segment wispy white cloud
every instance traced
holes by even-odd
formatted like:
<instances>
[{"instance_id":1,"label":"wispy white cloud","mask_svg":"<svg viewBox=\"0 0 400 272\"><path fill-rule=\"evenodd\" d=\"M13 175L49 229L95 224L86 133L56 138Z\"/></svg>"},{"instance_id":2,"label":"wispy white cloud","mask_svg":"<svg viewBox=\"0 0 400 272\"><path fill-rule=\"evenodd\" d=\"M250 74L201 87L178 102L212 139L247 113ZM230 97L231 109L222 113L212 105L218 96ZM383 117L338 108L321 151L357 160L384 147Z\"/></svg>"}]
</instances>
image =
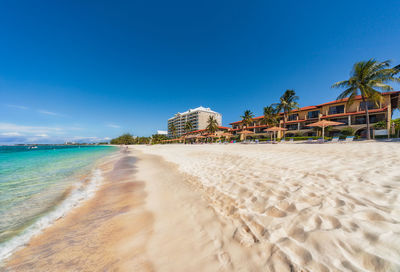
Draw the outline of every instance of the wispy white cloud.
<instances>
[{"instance_id":1,"label":"wispy white cloud","mask_svg":"<svg viewBox=\"0 0 400 272\"><path fill-rule=\"evenodd\" d=\"M56 116L62 116L61 114L45 110L38 110L39 113L47 115Z\"/></svg>"},{"instance_id":2,"label":"wispy white cloud","mask_svg":"<svg viewBox=\"0 0 400 272\"><path fill-rule=\"evenodd\" d=\"M28 108L28 107L20 105L15 105L7 104L8 107L15 108L23 110L27 110Z\"/></svg>"},{"instance_id":3,"label":"wispy white cloud","mask_svg":"<svg viewBox=\"0 0 400 272\"><path fill-rule=\"evenodd\" d=\"M5 136L21 136L23 135L17 132L3 132L5 133L0 133L0 135Z\"/></svg>"},{"instance_id":4,"label":"wispy white cloud","mask_svg":"<svg viewBox=\"0 0 400 272\"><path fill-rule=\"evenodd\" d=\"M107 127L114 128L120 128L120 126L115 124L107 124Z\"/></svg>"},{"instance_id":5,"label":"wispy white cloud","mask_svg":"<svg viewBox=\"0 0 400 272\"><path fill-rule=\"evenodd\" d=\"M0 123L0 144L34 143L51 143L78 142L85 142L87 143L108 141L110 138L106 137L106 138L91 136L68 136L71 132L75 131L80 131L84 130L80 127L72 126L29 126L21 125L10 123Z\"/></svg>"},{"instance_id":6,"label":"wispy white cloud","mask_svg":"<svg viewBox=\"0 0 400 272\"><path fill-rule=\"evenodd\" d=\"M68 128L64 127L60 127L38 126L30 126L20 125L9 123L0 123L0 132L2 131L6 132L6 133L11 131L12 132L23 134L30 134L34 135L43 134L64 134L67 130L68 132ZM72 128L75 129L77 128Z\"/></svg>"},{"instance_id":7,"label":"wispy white cloud","mask_svg":"<svg viewBox=\"0 0 400 272\"><path fill-rule=\"evenodd\" d=\"M38 134L34 136L38 137L48 137L48 135L46 134Z\"/></svg>"}]
</instances>

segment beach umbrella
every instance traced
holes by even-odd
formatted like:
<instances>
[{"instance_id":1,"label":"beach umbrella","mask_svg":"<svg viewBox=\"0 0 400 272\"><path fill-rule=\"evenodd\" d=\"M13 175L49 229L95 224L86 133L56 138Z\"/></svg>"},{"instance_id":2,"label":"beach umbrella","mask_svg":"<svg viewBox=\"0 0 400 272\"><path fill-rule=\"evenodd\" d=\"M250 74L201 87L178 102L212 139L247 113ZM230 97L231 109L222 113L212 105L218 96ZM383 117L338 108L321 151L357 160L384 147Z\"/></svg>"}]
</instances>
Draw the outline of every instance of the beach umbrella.
<instances>
[{"instance_id":1,"label":"beach umbrella","mask_svg":"<svg viewBox=\"0 0 400 272\"><path fill-rule=\"evenodd\" d=\"M276 127L272 127L270 128L262 130L268 132L273 132L273 134L275 138L276 141L275 132L280 131L284 131L288 130L286 128Z\"/></svg>"},{"instance_id":2,"label":"beach umbrella","mask_svg":"<svg viewBox=\"0 0 400 272\"><path fill-rule=\"evenodd\" d=\"M323 121L319 121L305 126L312 127L321 127L322 129L322 139L324 139L324 131L325 127L329 126L333 126L340 125L344 124L344 123L332 121L326 120L321 120Z\"/></svg>"},{"instance_id":3,"label":"beach umbrella","mask_svg":"<svg viewBox=\"0 0 400 272\"><path fill-rule=\"evenodd\" d=\"M223 133L219 136L227 138L228 139L233 136L233 134L228 132L224 132L226 133Z\"/></svg>"},{"instance_id":4,"label":"beach umbrella","mask_svg":"<svg viewBox=\"0 0 400 272\"><path fill-rule=\"evenodd\" d=\"M238 133L244 135L244 140L246 140L247 135L250 134L251 134L255 133L247 130L244 130Z\"/></svg>"}]
</instances>

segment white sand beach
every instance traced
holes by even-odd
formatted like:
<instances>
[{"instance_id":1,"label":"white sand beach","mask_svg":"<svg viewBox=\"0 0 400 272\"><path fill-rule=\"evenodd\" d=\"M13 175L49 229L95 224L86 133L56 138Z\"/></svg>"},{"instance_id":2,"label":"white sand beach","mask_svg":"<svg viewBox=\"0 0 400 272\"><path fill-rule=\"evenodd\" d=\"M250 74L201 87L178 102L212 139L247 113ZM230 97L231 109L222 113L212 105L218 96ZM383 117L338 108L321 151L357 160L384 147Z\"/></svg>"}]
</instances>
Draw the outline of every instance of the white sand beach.
<instances>
[{"instance_id":1,"label":"white sand beach","mask_svg":"<svg viewBox=\"0 0 400 272\"><path fill-rule=\"evenodd\" d=\"M132 146L113 163L104 166L105 180L97 194L84 205L69 213L11 257L6 264L5 271L280 271L400 271L400 143L373 143L247 145L237 144Z\"/></svg>"},{"instance_id":2,"label":"white sand beach","mask_svg":"<svg viewBox=\"0 0 400 272\"><path fill-rule=\"evenodd\" d=\"M200 192L210 207L219 216L199 224L198 229L209 229L209 238L213 240L215 257L227 271L400 271L400 143L354 143L317 145L303 144L254 145L186 145L134 146L133 150L160 156L164 159L176 165L186 181ZM188 197L188 202L177 202L176 207L182 210L186 205L193 206L193 200ZM180 219L186 221L203 220L197 213ZM165 190L181 190L172 181ZM190 234L183 232L181 239L197 234L194 228ZM203 251L196 252L194 247L191 262ZM186 271L182 263L179 269L166 271ZM165 271L161 265L160 271Z\"/></svg>"}]
</instances>

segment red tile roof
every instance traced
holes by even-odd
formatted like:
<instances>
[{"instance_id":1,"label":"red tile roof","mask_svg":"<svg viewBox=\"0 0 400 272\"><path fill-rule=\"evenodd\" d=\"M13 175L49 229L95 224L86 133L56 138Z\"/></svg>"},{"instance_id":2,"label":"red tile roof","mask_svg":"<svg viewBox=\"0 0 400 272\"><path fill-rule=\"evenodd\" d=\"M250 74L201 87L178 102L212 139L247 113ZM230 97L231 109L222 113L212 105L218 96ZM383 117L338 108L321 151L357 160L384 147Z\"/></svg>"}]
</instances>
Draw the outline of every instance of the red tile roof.
<instances>
[{"instance_id":1,"label":"red tile roof","mask_svg":"<svg viewBox=\"0 0 400 272\"><path fill-rule=\"evenodd\" d=\"M360 114L364 114L367 112L363 111L360 111L356 112L349 112L345 113L337 114L322 116L321 119L330 118L345 116ZM385 108L377 109L373 109L369 110L369 113L384 112L387 110L387 107L383 107Z\"/></svg>"},{"instance_id":2,"label":"red tile roof","mask_svg":"<svg viewBox=\"0 0 400 272\"><path fill-rule=\"evenodd\" d=\"M348 100L348 98L346 98L342 99L336 100L321 104L320 104L316 106L321 107L327 105L338 103L347 102ZM394 91L390 92L385 92L381 94L383 95L388 95L398 93L400 93L400 91ZM354 98L355 100L359 100L362 99L361 95L359 95Z\"/></svg>"},{"instance_id":3,"label":"red tile roof","mask_svg":"<svg viewBox=\"0 0 400 272\"><path fill-rule=\"evenodd\" d=\"M319 107L315 106L307 106L305 107L301 107L303 108L296 109L290 112L304 111L305 110L316 109ZM282 112L281 114L283 114Z\"/></svg>"}]
</instances>

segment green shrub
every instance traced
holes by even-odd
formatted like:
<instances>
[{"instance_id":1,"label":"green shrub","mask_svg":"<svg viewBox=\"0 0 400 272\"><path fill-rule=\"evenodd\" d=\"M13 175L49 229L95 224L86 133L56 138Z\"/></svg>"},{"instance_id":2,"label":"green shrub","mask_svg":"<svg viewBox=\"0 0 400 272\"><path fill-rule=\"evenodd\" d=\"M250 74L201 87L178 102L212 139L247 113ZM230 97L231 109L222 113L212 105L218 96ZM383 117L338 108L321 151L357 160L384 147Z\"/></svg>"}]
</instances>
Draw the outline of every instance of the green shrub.
<instances>
[{"instance_id":1,"label":"green shrub","mask_svg":"<svg viewBox=\"0 0 400 272\"><path fill-rule=\"evenodd\" d=\"M355 131L352 127L346 127L342 129L341 132L344 136L353 136Z\"/></svg>"}]
</instances>

